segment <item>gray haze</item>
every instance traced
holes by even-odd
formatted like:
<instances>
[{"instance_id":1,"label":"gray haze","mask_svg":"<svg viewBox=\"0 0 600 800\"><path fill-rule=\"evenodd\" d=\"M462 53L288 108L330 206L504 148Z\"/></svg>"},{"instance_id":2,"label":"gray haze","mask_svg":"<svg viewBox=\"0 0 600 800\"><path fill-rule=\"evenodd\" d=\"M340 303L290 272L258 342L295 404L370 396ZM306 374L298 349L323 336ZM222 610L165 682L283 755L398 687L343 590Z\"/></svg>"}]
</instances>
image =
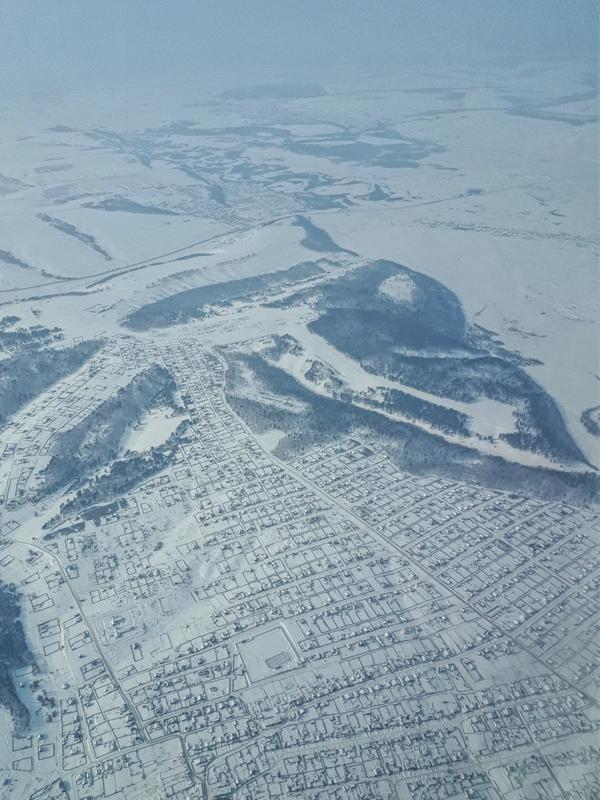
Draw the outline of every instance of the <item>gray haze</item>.
<instances>
[{"instance_id":1,"label":"gray haze","mask_svg":"<svg viewBox=\"0 0 600 800\"><path fill-rule=\"evenodd\" d=\"M251 0L58 0L2 0L0 7L0 88L4 93L143 82L147 80L207 80L211 72L246 76L303 77L335 68L381 68L399 61L423 60L437 65L458 60L515 59L544 56L595 57L598 40L597 4L592 0L453 0L378 0L369 3L356 0Z\"/></svg>"}]
</instances>

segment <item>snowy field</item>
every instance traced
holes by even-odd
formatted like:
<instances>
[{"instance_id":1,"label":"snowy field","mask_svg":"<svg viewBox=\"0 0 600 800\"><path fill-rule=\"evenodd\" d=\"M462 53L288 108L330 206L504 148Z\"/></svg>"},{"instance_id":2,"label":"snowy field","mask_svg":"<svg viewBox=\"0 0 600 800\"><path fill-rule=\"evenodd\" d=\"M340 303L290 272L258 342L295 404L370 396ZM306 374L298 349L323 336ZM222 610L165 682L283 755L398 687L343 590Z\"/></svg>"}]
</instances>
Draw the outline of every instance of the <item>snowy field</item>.
<instances>
[{"instance_id":1,"label":"snowy field","mask_svg":"<svg viewBox=\"0 0 600 800\"><path fill-rule=\"evenodd\" d=\"M80 95L44 99L4 114L0 177L0 300L8 312L27 316L34 297L40 322L59 325L74 336L115 332L122 317L144 303L188 287L272 271L312 257L288 223L298 211L306 214L339 245L367 258L389 258L435 277L455 292L474 322L496 333L508 348L536 361L528 370L559 403L574 436L590 462L599 464L597 441L581 423L581 413L598 403L598 350L593 332L598 320L596 198L594 175L595 101L582 64L541 64L517 71L496 69L483 76L461 69L443 76L407 73L404 79L366 78L351 90L338 78L323 96L253 100L218 97L209 104L188 85L175 86L167 101L150 89L133 98L114 89L91 100ZM509 88L515 79L520 86L518 99Z\"/></svg>"}]
</instances>

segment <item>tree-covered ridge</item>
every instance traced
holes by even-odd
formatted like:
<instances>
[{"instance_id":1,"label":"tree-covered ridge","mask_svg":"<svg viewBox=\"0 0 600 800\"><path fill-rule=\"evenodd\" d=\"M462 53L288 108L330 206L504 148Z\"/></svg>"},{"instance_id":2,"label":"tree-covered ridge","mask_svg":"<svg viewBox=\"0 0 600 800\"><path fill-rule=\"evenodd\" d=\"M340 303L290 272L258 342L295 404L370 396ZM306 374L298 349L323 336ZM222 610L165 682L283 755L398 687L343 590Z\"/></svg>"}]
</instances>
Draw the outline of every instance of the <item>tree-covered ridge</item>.
<instances>
[{"instance_id":1,"label":"tree-covered ridge","mask_svg":"<svg viewBox=\"0 0 600 800\"><path fill-rule=\"evenodd\" d=\"M17 736L23 736L29 725L29 711L17 694L13 678L13 671L31 663L32 658L20 618L21 614L18 591L13 584L7 584L0 581L0 704L6 707L11 713L15 726L15 732Z\"/></svg>"},{"instance_id":2,"label":"tree-covered ridge","mask_svg":"<svg viewBox=\"0 0 600 800\"><path fill-rule=\"evenodd\" d=\"M511 446L540 453L554 460L566 463L584 462L584 457L568 430L556 403L525 370L523 358L501 347L495 339L470 324L456 295L438 281L394 262L376 261L319 285L315 292L314 300L319 316L309 324L309 329L358 362L365 370L419 390L467 403L488 399L512 405L515 416L515 431L501 435Z\"/></svg>"},{"instance_id":3,"label":"tree-covered ridge","mask_svg":"<svg viewBox=\"0 0 600 800\"><path fill-rule=\"evenodd\" d=\"M120 451L124 435L149 409L165 404L174 406L173 396L176 388L171 375L163 366L153 365L137 375L115 395L102 402L83 420L72 428L58 435L54 444L51 458L44 472L43 493L53 492L68 484L80 485L91 475L98 470L108 466L116 459Z\"/></svg>"}]
</instances>

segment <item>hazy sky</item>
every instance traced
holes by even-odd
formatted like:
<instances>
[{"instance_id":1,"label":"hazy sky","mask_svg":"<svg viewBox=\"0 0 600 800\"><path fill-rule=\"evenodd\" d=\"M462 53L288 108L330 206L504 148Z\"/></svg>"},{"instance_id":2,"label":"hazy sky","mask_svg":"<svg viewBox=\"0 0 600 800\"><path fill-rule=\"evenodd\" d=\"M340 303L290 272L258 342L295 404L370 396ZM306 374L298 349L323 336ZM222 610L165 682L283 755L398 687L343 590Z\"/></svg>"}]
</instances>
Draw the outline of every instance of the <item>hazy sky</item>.
<instances>
[{"instance_id":1,"label":"hazy sky","mask_svg":"<svg viewBox=\"0 0 600 800\"><path fill-rule=\"evenodd\" d=\"M445 60L489 58L507 55L519 57L564 54L594 56L598 45L597 0L0 0L0 91L91 86L107 84L203 77L224 69L235 75L286 74L296 79L321 70L325 83L327 71L333 65L361 66L416 59L443 64Z\"/></svg>"}]
</instances>

